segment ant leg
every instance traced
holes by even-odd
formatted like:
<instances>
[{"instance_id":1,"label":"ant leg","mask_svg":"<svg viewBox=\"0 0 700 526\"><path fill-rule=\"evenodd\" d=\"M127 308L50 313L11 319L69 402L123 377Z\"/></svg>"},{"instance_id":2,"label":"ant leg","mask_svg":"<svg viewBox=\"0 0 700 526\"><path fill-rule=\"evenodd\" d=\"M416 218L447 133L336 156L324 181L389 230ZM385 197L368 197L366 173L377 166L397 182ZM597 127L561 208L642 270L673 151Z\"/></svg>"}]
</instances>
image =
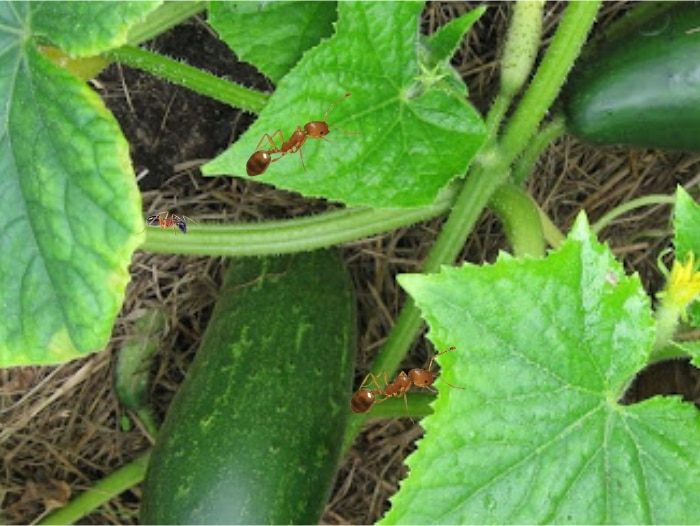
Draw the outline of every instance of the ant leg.
<instances>
[{"instance_id":1,"label":"ant leg","mask_svg":"<svg viewBox=\"0 0 700 526\"><path fill-rule=\"evenodd\" d=\"M409 418L412 422L415 422L410 414L410 412L408 408L407 399L407 391L405 391L403 396L407 413Z\"/></svg>"},{"instance_id":2,"label":"ant leg","mask_svg":"<svg viewBox=\"0 0 700 526\"><path fill-rule=\"evenodd\" d=\"M358 389L359 390L363 389L366 385L369 378L370 379L371 378L374 385L379 394L384 394L383 390L378 382L378 378L371 372L369 372L366 376Z\"/></svg>"},{"instance_id":3,"label":"ant leg","mask_svg":"<svg viewBox=\"0 0 700 526\"><path fill-rule=\"evenodd\" d=\"M435 379L440 378L442 379L442 382L446 384L451 387L451 388L464 390L466 388L464 387L456 386L446 381L440 376L435 376ZM425 386L421 386L433 392L439 392L431 387L431 386L427 385Z\"/></svg>"},{"instance_id":4,"label":"ant leg","mask_svg":"<svg viewBox=\"0 0 700 526\"><path fill-rule=\"evenodd\" d=\"M390 385L389 384L389 383L386 371L382 371L379 376L381 377L383 374L384 383L385 385L384 390L386 390L386 386Z\"/></svg>"},{"instance_id":5,"label":"ant leg","mask_svg":"<svg viewBox=\"0 0 700 526\"><path fill-rule=\"evenodd\" d=\"M255 149L255 151L259 150L262 144L266 138L272 147L272 150L269 150L268 153L271 152L276 153L280 151L280 150L275 143L273 139L275 135L279 134L281 143L285 143L284 142L283 134L280 128L271 135L265 133L259 142Z\"/></svg>"},{"instance_id":6,"label":"ant leg","mask_svg":"<svg viewBox=\"0 0 700 526\"><path fill-rule=\"evenodd\" d=\"M373 375L371 372L367 374L361 383L359 388L358 389L358 390L362 390L367 382L367 380Z\"/></svg>"},{"instance_id":7,"label":"ant leg","mask_svg":"<svg viewBox=\"0 0 700 526\"><path fill-rule=\"evenodd\" d=\"M375 398L375 404L381 403L392 397L390 397L383 394L385 393L380 392L376 393L373 392L376 396L377 394L384 395L384 398L381 399Z\"/></svg>"},{"instance_id":8,"label":"ant leg","mask_svg":"<svg viewBox=\"0 0 700 526\"><path fill-rule=\"evenodd\" d=\"M306 174L307 172L308 174L307 168L306 170L303 158L303 152L300 148L299 150L300 158L301 160L302 166L304 169Z\"/></svg>"}]
</instances>

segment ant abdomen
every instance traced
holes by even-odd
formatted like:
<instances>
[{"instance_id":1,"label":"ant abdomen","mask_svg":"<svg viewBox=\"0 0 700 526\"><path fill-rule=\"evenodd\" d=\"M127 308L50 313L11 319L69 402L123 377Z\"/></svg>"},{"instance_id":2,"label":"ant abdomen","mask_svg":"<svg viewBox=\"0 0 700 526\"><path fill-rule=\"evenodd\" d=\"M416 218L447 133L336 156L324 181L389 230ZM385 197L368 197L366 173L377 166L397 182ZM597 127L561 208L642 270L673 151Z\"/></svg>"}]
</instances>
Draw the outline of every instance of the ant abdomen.
<instances>
[{"instance_id":1,"label":"ant abdomen","mask_svg":"<svg viewBox=\"0 0 700 526\"><path fill-rule=\"evenodd\" d=\"M266 151L255 151L251 156L247 162L246 169L248 176L256 176L264 173L271 162L271 158L270 154Z\"/></svg>"},{"instance_id":2,"label":"ant abdomen","mask_svg":"<svg viewBox=\"0 0 700 526\"><path fill-rule=\"evenodd\" d=\"M373 406L376 401L375 395L369 390L364 389L360 389L355 393L351 399L351 408L353 412L358 413L365 413L369 411Z\"/></svg>"}]
</instances>

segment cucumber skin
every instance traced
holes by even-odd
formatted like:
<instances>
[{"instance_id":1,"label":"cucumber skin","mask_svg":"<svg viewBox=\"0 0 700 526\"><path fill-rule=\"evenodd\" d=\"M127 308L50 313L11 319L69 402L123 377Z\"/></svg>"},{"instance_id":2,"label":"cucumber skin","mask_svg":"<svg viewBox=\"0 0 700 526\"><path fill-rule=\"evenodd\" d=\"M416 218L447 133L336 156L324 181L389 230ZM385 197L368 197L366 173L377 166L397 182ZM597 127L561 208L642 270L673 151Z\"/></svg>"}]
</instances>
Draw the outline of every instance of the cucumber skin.
<instances>
[{"instance_id":1,"label":"cucumber skin","mask_svg":"<svg viewBox=\"0 0 700 526\"><path fill-rule=\"evenodd\" d=\"M700 31L700 6L690 5L671 9L654 20L654 27L647 25L604 45L593 53L590 59L576 65L563 91L564 110L569 131L585 142L596 145L626 145L636 147L688 151L700 151Z\"/></svg>"},{"instance_id":2,"label":"cucumber skin","mask_svg":"<svg viewBox=\"0 0 700 526\"><path fill-rule=\"evenodd\" d=\"M153 451L146 475L140 522L153 524L216 523L272 524L293 523L317 524L332 489L349 409L355 358L355 304L350 278L338 255L327 250L265 259L249 258L231 261L220 296L193 363L168 412Z\"/></svg>"}]
</instances>

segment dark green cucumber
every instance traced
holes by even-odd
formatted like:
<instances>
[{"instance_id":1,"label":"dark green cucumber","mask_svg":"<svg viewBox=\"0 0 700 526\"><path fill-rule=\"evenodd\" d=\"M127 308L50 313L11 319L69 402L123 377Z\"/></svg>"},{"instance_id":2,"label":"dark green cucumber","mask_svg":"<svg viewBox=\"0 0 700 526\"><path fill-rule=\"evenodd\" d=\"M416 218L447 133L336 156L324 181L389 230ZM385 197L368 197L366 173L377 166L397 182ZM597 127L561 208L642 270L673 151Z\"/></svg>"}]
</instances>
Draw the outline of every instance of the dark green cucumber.
<instances>
[{"instance_id":1,"label":"dark green cucumber","mask_svg":"<svg viewBox=\"0 0 700 526\"><path fill-rule=\"evenodd\" d=\"M213 523L280 524L318 522L331 489L341 449L351 393L355 346L355 305L348 273L336 252L320 251L263 259L249 258L231 261L221 293L192 366L173 401L157 439L146 475L140 522L156 524Z\"/></svg>"},{"instance_id":2,"label":"dark green cucumber","mask_svg":"<svg viewBox=\"0 0 700 526\"><path fill-rule=\"evenodd\" d=\"M564 110L569 131L586 142L598 145L627 145L636 147L691 151L700 150L700 5L688 4L669 9L651 21L617 36L614 40L603 44L588 55L573 70L563 91Z\"/></svg>"}]
</instances>

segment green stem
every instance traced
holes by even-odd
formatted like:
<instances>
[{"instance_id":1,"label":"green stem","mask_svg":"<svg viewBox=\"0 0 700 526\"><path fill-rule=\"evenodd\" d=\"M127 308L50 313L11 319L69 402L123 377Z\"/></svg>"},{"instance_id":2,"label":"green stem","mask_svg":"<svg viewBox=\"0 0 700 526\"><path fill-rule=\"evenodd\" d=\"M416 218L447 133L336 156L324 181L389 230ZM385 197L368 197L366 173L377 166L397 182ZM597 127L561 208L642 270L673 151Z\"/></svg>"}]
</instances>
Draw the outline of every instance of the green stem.
<instances>
[{"instance_id":1,"label":"green stem","mask_svg":"<svg viewBox=\"0 0 700 526\"><path fill-rule=\"evenodd\" d=\"M656 321L656 328L657 326L655 341L652 350L651 360L659 360L654 358L655 354L661 353L669 344L672 340L678 327L680 312L675 308L670 306L668 302L662 301L658 307L654 312L654 317Z\"/></svg>"},{"instance_id":2,"label":"green stem","mask_svg":"<svg viewBox=\"0 0 700 526\"><path fill-rule=\"evenodd\" d=\"M542 227L544 237L548 244L555 248L559 247L565 240L565 236L551 220L545 212L538 206L538 210Z\"/></svg>"},{"instance_id":3,"label":"green stem","mask_svg":"<svg viewBox=\"0 0 700 526\"><path fill-rule=\"evenodd\" d=\"M453 263L461 250L464 242L490 198L498 187L507 180L509 173L507 168L492 163L493 155L480 155L480 162L475 163L468 178L463 186L451 212L422 268L423 273L438 272L440 265ZM385 344L373 365L372 372L378 374L383 371L392 376L415 339L422 326L420 312L411 298L407 299ZM367 414L352 414L345 433L344 448L349 447L366 419Z\"/></svg>"},{"instance_id":4,"label":"green stem","mask_svg":"<svg viewBox=\"0 0 700 526\"><path fill-rule=\"evenodd\" d=\"M501 142L505 163L510 164L516 159L531 140L544 116L551 106L565 81L567 75L577 57L594 22L600 3L599 1L579 1L568 4L555 35L532 82L505 129Z\"/></svg>"},{"instance_id":5,"label":"green stem","mask_svg":"<svg viewBox=\"0 0 700 526\"><path fill-rule=\"evenodd\" d=\"M511 97L503 94L499 92L488 112L485 123L489 140L492 141L497 138L501 123L506 114L511 102Z\"/></svg>"},{"instance_id":6,"label":"green stem","mask_svg":"<svg viewBox=\"0 0 700 526\"><path fill-rule=\"evenodd\" d=\"M572 3L566 10L548 51L532 83L515 113L516 125L511 122L506 129L506 138L503 149L485 148L473 164L467 179L444 226L423 266L423 272L436 272L440 265L454 262L474 224L495 191L510 175L510 165L526 145L556 95L577 55L594 20L599 3ZM404 306L385 345L376 359L372 369L375 374L385 371L393 374L421 328L422 323L419 310L410 298ZM350 418L344 440L344 448L348 448L358 433L367 415L354 413ZM519 131L528 135L523 139L519 139L514 135ZM537 116L536 120L526 114L531 111Z\"/></svg>"},{"instance_id":7,"label":"green stem","mask_svg":"<svg viewBox=\"0 0 700 526\"><path fill-rule=\"evenodd\" d=\"M542 226L538 208L530 195L521 188L511 183L507 183L500 186L493 195L489 203L490 208L497 214L504 225L506 234L516 256L521 257L526 256L543 257L545 253L545 245Z\"/></svg>"},{"instance_id":8,"label":"green stem","mask_svg":"<svg viewBox=\"0 0 700 526\"><path fill-rule=\"evenodd\" d=\"M69 502L66 506L44 517L38 524L42 525L57 524L70 524L74 523L100 506L126 490L141 482L144 478L151 452L150 450L130 463L118 469Z\"/></svg>"},{"instance_id":9,"label":"green stem","mask_svg":"<svg viewBox=\"0 0 700 526\"><path fill-rule=\"evenodd\" d=\"M411 391L409 399L405 403L403 398L390 398L380 404L375 404L368 415L368 419L391 418L409 417L414 419L428 416L434 412L431 405L437 397L433 394L428 392L417 392ZM408 414L406 410L406 404L408 404Z\"/></svg>"},{"instance_id":10,"label":"green stem","mask_svg":"<svg viewBox=\"0 0 700 526\"><path fill-rule=\"evenodd\" d=\"M530 73L539 48L541 36L543 2L538 0L530 2L517 2L513 4L511 21L508 29L505 47L501 61L501 79L499 91L494 102L489 110L486 121L488 136L492 139L497 136L500 125L510 106L512 99L521 89L525 83Z\"/></svg>"},{"instance_id":11,"label":"green stem","mask_svg":"<svg viewBox=\"0 0 700 526\"><path fill-rule=\"evenodd\" d=\"M628 201L616 207L608 212L592 225L592 231L597 234L616 218L630 211L644 206L666 204L673 206L676 202L675 196L657 194L642 197Z\"/></svg>"},{"instance_id":12,"label":"green stem","mask_svg":"<svg viewBox=\"0 0 700 526\"><path fill-rule=\"evenodd\" d=\"M146 241L140 248L153 252L221 256L253 256L308 251L364 238L438 216L449 210L456 192L457 183L441 193L434 203L426 207L410 209L379 209L355 208L332 211L314 216L287 220L270 221L259 223L224 225L192 225L186 236L180 235L175 231L149 227Z\"/></svg>"},{"instance_id":13,"label":"green stem","mask_svg":"<svg viewBox=\"0 0 700 526\"><path fill-rule=\"evenodd\" d=\"M549 146L554 141L566 133L566 124L563 115L558 115L551 121L542 127L538 133L534 136L525 149L513 168L512 177L513 182L517 184L522 184L533 171L535 165L543 153Z\"/></svg>"},{"instance_id":14,"label":"green stem","mask_svg":"<svg viewBox=\"0 0 700 526\"><path fill-rule=\"evenodd\" d=\"M104 55L108 60L120 62L128 66L148 72L201 94L230 105L254 113L260 113L270 96L222 79L193 67L141 48L130 46L123 46Z\"/></svg>"},{"instance_id":15,"label":"green stem","mask_svg":"<svg viewBox=\"0 0 700 526\"><path fill-rule=\"evenodd\" d=\"M206 6L206 2L180 1L168 1L152 12L142 21L130 28L128 36L128 43L135 46L153 38L193 16L205 10Z\"/></svg>"}]
</instances>

